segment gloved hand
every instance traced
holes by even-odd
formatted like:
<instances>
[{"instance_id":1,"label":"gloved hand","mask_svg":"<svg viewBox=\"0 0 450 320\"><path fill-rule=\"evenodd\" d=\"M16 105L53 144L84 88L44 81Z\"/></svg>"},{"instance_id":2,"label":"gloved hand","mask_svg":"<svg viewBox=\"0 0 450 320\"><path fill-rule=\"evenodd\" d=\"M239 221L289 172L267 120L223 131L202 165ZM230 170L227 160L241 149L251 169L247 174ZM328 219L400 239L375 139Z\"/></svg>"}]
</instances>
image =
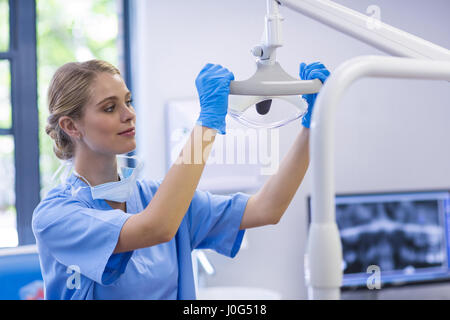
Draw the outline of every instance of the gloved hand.
<instances>
[{"instance_id":1,"label":"gloved hand","mask_svg":"<svg viewBox=\"0 0 450 320\"><path fill-rule=\"evenodd\" d=\"M215 129L221 134L225 134L225 127L226 129L225 119L228 109L229 84L234 78L233 73L220 65L214 64L207 64L200 72L195 81L200 101L201 111L196 124Z\"/></svg>"},{"instance_id":2,"label":"gloved hand","mask_svg":"<svg viewBox=\"0 0 450 320\"><path fill-rule=\"evenodd\" d=\"M316 62L308 65L304 64L306 63L301 63L300 66L299 77L300 75L301 80L305 80L320 79L324 84L330 73L324 65L319 62ZM302 121L302 125L307 128L310 128L310 123L315 101L317 97L317 93L312 94L306 94L302 96L308 103L308 108L307 113L303 116Z\"/></svg>"}]
</instances>

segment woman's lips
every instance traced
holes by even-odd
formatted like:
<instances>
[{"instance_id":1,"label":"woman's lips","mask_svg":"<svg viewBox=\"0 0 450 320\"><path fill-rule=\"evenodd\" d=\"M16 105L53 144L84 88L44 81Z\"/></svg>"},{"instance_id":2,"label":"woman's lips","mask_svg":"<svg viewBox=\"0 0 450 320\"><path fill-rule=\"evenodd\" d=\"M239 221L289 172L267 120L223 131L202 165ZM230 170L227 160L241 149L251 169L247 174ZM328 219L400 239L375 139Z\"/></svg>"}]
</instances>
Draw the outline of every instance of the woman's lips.
<instances>
[{"instance_id":1,"label":"woman's lips","mask_svg":"<svg viewBox=\"0 0 450 320\"><path fill-rule=\"evenodd\" d=\"M128 130L121 133L119 133L119 135L124 136L130 137L134 137L135 135L135 128L132 128Z\"/></svg>"}]
</instances>

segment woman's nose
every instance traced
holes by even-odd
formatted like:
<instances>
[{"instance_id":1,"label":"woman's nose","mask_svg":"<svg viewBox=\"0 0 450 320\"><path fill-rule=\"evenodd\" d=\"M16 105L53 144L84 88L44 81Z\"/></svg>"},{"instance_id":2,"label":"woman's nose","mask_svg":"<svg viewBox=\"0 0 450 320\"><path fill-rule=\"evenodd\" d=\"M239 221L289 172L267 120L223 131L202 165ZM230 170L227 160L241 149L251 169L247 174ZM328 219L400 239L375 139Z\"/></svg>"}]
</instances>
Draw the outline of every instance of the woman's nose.
<instances>
[{"instance_id":1,"label":"woman's nose","mask_svg":"<svg viewBox=\"0 0 450 320\"><path fill-rule=\"evenodd\" d=\"M134 120L136 115L133 107L132 106L128 106L125 104L122 109L121 117L123 122L126 122L130 120Z\"/></svg>"}]
</instances>

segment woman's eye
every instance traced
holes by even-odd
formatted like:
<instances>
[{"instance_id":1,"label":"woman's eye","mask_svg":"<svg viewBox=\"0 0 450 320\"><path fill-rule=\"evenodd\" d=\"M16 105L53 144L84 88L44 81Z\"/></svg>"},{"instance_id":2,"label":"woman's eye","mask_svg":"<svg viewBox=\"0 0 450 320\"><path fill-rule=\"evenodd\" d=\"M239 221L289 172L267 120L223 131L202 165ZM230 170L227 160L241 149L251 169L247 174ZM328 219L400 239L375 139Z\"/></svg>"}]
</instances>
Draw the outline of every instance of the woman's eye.
<instances>
[{"instance_id":1,"label":"woman's eye","mask_svg":"<svg viewBox=\"0 0 450 320\"><path fill-rule=\"evenodd\" d=\"M103 110L106 112L112 112L114 110L114 106L109 106L111 107L107 107L106 109Z\"/></svg>"},{"instance_id":2,"label":"woman's eye","mask_svg":"<svg viewBox=\"0 0 450 320\"><path fill-rule=\"evenodd\" d=\"M130 106L131 106L131 105L133 102L133 100L131 99L127 101L127 105Z\"/></svg>"}]
</instances>

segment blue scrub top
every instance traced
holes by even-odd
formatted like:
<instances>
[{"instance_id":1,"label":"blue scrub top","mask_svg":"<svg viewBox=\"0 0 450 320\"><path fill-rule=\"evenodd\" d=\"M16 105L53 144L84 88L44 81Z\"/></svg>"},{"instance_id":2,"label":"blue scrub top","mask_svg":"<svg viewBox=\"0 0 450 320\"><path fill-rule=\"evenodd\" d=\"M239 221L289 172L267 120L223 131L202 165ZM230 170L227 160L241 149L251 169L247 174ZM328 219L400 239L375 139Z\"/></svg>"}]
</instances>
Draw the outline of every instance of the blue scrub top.
<instances>
[{"instance_id":1,"label":"blue scrub top","mask_svg":"<svg viewBox=\"0 0 450 320\"><path fill-rule=\"evenodd\" d=\"M161 181L138 180L132 196L126 203L127 212L112 208L103 200L93 200L88 185L72 174L65 183L51 190L36 208L33 214L32 227L38 246L41 270L44 279L45 299L196 299L191 256L192 249L210 249L232 258L239 250L245 230L239 230L240 225L247 202L250 196L240 192L229 196L215 195L205 191L197 190L174 238L168 242L128 252L113 254L122 227L129 217L144 210L158 189Z\"/></svg>"}]
</instances>

